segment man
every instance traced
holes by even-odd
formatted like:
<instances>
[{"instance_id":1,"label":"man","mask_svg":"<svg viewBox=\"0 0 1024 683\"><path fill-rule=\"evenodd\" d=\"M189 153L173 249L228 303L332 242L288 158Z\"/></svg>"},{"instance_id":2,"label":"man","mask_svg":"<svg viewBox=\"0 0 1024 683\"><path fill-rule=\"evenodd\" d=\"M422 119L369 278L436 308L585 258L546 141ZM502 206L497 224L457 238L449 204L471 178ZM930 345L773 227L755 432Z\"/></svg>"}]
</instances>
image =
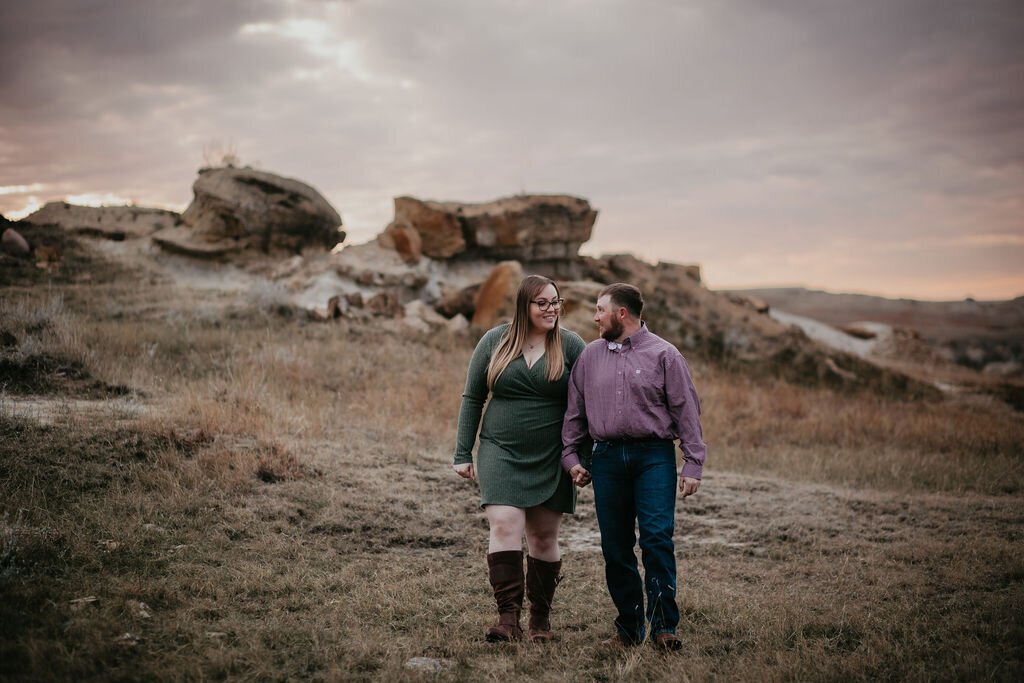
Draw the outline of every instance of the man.
<instances>
[{"instance_id":1,"label":"man","mask_svg":"<svg viewBox=\"0 0 1024 683\"><path fill-rule=\"evenodd\" d=\"M678 439L684 463L677 483L683 498L698 491L706 449L702 436L699 401L687 363L675 347L649 331L641 318L644 303L640 291L631 285L620 283L607 286L598 296L595 319L602 337L586 347L571 372L563 431L562 464L578 486L585 486L592 478L608 588L618 613L615 623L616 634L601 643L605 647L628 647L642 642L645 631L644 592L647 598L646 616L656 648L680 650L681 642L675 633L680 614L676 602L676 570L673 539L676 490L676 460L673 440ZM589 433L594 442L590 472L581 464L578 449ZM641 581L634 552L634 525L638 522L645 581Z\"/></svg>"}]
</instances>

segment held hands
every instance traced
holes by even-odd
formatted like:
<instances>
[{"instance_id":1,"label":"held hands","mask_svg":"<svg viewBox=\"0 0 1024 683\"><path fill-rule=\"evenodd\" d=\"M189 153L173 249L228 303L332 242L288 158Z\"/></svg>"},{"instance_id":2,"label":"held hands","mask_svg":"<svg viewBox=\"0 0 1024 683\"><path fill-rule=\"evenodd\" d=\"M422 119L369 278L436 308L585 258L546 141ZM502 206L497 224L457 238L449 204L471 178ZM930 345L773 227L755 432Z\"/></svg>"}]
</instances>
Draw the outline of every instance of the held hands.
<instances>
[{"instance_id":1,"label":"held hands","mask_svg":"<svg viewBox=\"0 0 1024 683\"><path fill-rule=\"evenodd\" d=\"M591 475L589 471L582 467L582 465L577 464L570 469L569 473L575 484L579 487L584 487L590 483L591 479Z\"/></svg>"},{"instance_id":2,"label":"held hands","mask_svg":"<svg viewBox=\"0 0 1024 683\"><path fill-rule=\"evenodd\" d=\"M700 480L689 477L680 477L679 482L679 488L684 498L697 492L700 484Z\"/></svg>"},{"instance_id":3,"label":"held hands","mask_svg":"<svg viewBox=\"0 0 1024 683\"><path fill-rule=\"evenodd\" d=\"M454 472L461 477L476 481L476 477L473 465L472 463L462 463L460 464L454 464L453 466Z\"/></svg>"}]
</instances>

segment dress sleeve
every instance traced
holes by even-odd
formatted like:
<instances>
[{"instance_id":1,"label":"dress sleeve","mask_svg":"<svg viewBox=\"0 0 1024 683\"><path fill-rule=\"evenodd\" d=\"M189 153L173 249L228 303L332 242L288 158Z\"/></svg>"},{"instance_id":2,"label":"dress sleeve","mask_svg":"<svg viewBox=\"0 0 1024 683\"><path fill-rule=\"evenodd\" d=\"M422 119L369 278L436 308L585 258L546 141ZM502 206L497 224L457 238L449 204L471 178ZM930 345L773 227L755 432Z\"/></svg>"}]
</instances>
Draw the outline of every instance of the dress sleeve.
<instances>
[{"instance_id":1,"label":"dress sleeve","mask_svg":"<svg viewBox=\"0 0 1024 683\"><path fill-rule=\"evenodd\" d=\"M454 464L473 463L472 450L477 438L483 406L489 393L487 385L487 370L493 350L500 335L499 328L495 328L484 335L478 343L472 355L468 370L466 383L459 415L454 460Z\"/></svg>"}]
</instances>

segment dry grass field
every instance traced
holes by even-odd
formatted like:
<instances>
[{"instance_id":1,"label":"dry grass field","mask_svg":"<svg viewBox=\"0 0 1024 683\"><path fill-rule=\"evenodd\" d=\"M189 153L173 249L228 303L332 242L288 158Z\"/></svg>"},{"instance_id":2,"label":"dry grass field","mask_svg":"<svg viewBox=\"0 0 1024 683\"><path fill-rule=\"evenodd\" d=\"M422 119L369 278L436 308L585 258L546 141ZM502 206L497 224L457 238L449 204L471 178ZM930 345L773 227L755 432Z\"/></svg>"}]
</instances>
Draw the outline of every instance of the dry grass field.
<instances>
[{"instance_id":1,"label":"dry grass field","mask_svg":"<svg viewBox=\"0 0 1024 683\"><path fill-rule=\"evenodd\" d=\"M665 656L646 646L619 655L598 652L594 644L611 633L612 607L606 592L590 489L564 527L565 579L555 597L554 644L488 645L481 635L495 613L485 572L486 526L474 488L450 471L455 424L471 341L452 337L415 338L343 322L313 324L240 297L196 296L158 284L144 287L114 283L5 289L0 307L5 392L0 397L0 678L18 680L356 679L361 680L1021 680L1024 670L1024 419L1005 405L976 398L915 404L762 382L692 362L703 402L709 461L701 491L676 508L682 652ZM407 667L414 658L434 660L437 671Z\"/></svg>"}]
</instances>

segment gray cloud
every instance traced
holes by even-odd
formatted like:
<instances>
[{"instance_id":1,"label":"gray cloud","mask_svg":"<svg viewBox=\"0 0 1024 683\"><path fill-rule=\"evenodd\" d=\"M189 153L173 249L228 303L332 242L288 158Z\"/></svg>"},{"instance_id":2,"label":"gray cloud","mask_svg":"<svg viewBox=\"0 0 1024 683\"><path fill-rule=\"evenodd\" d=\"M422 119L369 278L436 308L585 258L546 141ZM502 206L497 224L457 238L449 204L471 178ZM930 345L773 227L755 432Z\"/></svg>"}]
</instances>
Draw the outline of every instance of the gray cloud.
<instances>
[{"instance_id":1,"label":"gray cloud","mask_svg":"<svg viewBox=\"0 0 1024 683\"><path fill-rule=\"evenodd\" d=\"M831 276L877 282L877 273L849 252L872 253L883 263L886 244L937 244L901 264L913 270L898 282L929 281L928 266L948 268L951 238L973 234L1024 235L1013 201L1024 181L1024 88L1024 10L1017 0L870 0L708 0L683 3L658 0L564 0L545 3L384 0L346 3L274 0L201 2L43 0L0 7L0 186L43 184L40 200L68 194L109 192L154 204L184 205L204 147L215 141L234 146L244 161L313 183L336 205L356 239L372 236L387 222L392 195L406 193L445 199L482 200L520 191L581 193L603 211L590 250L624 248L622 234L650 248L649 256L702 262L714 286L779 277L777 263L793 268L789 281ZM963 263L985 262L1012 281L1012 269L989 248L969 247ZM0 194L0 212L17 210L33 192ZM758 254L770 254L776 267L758 266Z\"/></svg>"}]
</instances>

